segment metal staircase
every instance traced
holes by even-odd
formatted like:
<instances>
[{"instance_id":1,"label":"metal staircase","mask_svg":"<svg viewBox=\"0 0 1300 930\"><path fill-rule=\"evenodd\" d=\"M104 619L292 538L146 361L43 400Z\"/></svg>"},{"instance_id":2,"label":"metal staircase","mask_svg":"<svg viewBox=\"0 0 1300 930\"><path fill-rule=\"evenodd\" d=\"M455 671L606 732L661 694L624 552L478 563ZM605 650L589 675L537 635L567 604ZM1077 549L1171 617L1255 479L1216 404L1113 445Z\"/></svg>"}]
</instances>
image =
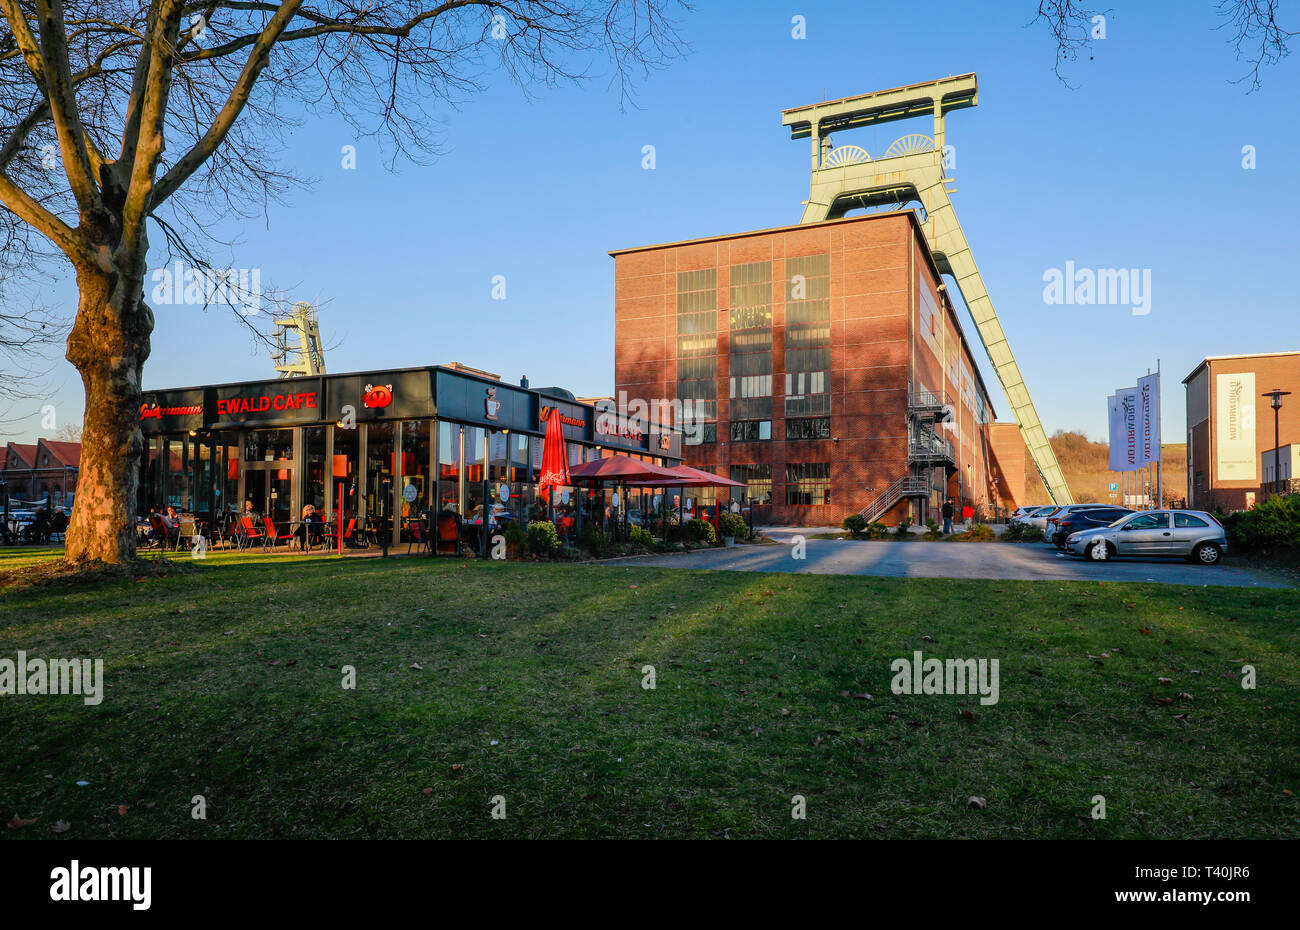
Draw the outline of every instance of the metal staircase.
<instances>
[{"instance_id":1,"label":"metal staircase","mask_svg":"<svg viewBox=\"0 0 1300 930\"><path fill-rule=\"evenodd\" d=\"M898 503L906 498L927 497L930 489L928 479L922 476L908 475L896 480L864 509L860 513L868 523L876 522Z\"/></svg>"},{"instance_id":2,"label":"metal staircase","mask_svg":"<svg viewBox=\"0 0 1300 930\"><path fill-rule=\"evenodd\" d=\"M919 200L925 211L923 229L940 271L955 278L1032 457L1054 503L1071 504L1073 500L949 199L951 179L946 176L945 113L977 104L977 80L973 73L784 110L783 121L794 139L810 138L812 147L811 184L801 223L813 223L844 216L851 209L896 206ZM918 134L904 135L876 159L859 146L832 147L829 133L919 116L933 116L934 138Z\"/></svg>"}]
</instances>

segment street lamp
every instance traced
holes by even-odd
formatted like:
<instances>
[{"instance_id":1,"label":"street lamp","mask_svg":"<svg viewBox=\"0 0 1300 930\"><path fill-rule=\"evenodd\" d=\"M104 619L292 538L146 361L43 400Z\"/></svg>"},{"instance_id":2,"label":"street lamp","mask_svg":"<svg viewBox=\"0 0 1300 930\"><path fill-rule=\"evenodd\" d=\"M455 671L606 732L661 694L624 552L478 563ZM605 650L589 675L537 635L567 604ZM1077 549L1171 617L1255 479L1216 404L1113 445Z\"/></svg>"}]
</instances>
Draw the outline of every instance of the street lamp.
<instances>
[{"instance_id":1,"label":"street lamp","mask_svg":"<svg viewBox=\"0 0 1300 930\"><path fill-rule=\"evenodd\" d=\"M1282 406L1282 397L1289 396L1292 392L1275 389L1260 396L1271 398L1271 405L1275 415L1275 469L1274 478L1275 492L1280 493L1280 479L1279 413Z\"/></svg>"}]
</instances>

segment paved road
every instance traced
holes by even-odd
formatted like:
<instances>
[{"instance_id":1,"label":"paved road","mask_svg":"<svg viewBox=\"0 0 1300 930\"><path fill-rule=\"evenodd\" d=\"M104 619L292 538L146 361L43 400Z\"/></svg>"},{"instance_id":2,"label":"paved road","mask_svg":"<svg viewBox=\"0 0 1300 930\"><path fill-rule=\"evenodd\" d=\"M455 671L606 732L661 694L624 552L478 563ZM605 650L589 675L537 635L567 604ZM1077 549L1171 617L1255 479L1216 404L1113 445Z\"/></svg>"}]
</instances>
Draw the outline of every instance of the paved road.
<instances>
[{"instance_id":1,"label":"paved road","mask_svg":"<svg viewBox=\"0 0 1300 930\"><path fill-rule=\"evenodd\" d=\"M1012 579L1031 580L1099 580L1276 588L1286 588L1286 583L1248 569L1225 565L1206 567L1179 560L1116 559L1098 564L1062 554L1045 544L823 540L807 539L804 560L793 559L790 544L754 545L610 561L614 564L699 569L865 575L895 577Z\"/></svg>"}]
</instances>

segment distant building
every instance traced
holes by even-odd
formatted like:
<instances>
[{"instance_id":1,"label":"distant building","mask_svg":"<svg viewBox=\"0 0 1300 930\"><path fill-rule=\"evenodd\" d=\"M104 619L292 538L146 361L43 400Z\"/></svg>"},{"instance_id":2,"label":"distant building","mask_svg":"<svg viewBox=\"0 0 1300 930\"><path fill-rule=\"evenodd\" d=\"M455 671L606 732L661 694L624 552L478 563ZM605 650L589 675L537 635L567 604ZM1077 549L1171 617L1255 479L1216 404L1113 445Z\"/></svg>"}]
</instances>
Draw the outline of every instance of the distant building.
<instances>
[{"instance_id":1,"label":"distant building","mask_svg":"<svg viewBox=\"0 0 1300 930\"><path fill-rule=\"evenodd\" d=\"M1275 449L1266 449L1261 453L1260 470L1262 478L1262 490L1267 494L1300 492L1300 444L1290 443Z\"/></svg>"},{"instance_id":2,"label":"distant building","mask_svg":"<svg viewBox=\"0 0 1300 930\"><path fill-rule=\"evenodd\" d=\"M1263 451L1300 442L1300 351L1207 357L1184 380L1187 410L1188 498L1191 506L1206 509L1217 507L1233 510L1249 508L1265 494L1272 493L1272 460L1269 456L1267 478L1263 465ZM1278 420L1279 439L1274 438L1274 413L1268 398L1260 396L1275 388L1293 393L1284 399Z\"/></svg>"},{"instance_id":3,"label":"distant building","mask_svg":"<svg viewBox=\"0 0 1300 930\"><path fill-rule=\"evenodd\" d=\"M9 442L3 450L3 458L0 462L0 480L6 484L5 492L10 499L29 502L44 502L48 494L53 507L64 507L75 493L79 468L81 443L39 438L35 444Z\"/></svg>"}]
</instances>

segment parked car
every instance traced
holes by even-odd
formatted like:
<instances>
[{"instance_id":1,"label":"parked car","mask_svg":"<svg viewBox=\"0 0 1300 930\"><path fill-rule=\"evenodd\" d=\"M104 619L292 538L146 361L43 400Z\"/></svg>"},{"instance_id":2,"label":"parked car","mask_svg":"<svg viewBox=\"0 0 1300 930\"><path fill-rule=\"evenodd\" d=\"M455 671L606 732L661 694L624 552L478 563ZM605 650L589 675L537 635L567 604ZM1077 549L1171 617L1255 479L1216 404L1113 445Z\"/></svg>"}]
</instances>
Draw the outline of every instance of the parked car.
<instances>
[{"instance_id":1,"label":"parked car","mask_svg":"<svg viewBox=\"0 0 1300 930\"><path fill-rule=\"evenodd\" d=\"M1077 513L1106 508L1108 505L1097 503L1084 503L1063 506L1058 508L1046 518L1044 528L1043 526L1045 538L1048 543L1053 543L1059 524L1069 517Z\"/></svg>"},{"instance_id":2,"label":"parked car","mask_svg":"<svg viewBox=\"0 0 1300 930\"><path fill-rule=\"evenodd\" d=\"M1060 548L1065 548L1065 541L1071 533L1089 529L1104 527L1135 512L1130 508L1111 506L1079 510L1055 522L1051 541Z\"/></svg>"},{"instance_id":3,"label":"parked car","mask_svg":"<svg viewBox=\"0 0 1300 930\"><path fill-rule=\"evenodd\" d=\"M1059 505L1048 505L1039 507L1030 512L1027 516L1021 518L1020 522L1029 526L1034 526L1041 530L1045 529L1046 522L1050 515L1061 509Z\"/></svg>"},{"instance_id":4,"label":"parked car","mask_svg":"<svg viewBox=\"0 0 1300 930\"><path fill-rule=\"evenodd\" d=\"M1205 565L1216 565L1228 549L1225 529L1211 514L1201 511L1175 510L1143 511L1120 519L1108 526L1074 532L1067 537L1066 550L1094 561L1104 561L1117 556L1183 557Z\"/></svg>"},{"instance_id":5,"label":"parked car","mask_svg":"<svg viewBox=\"0 0 1300 930\"><path fill-rule=\"evenodd\" d=\"M1034 511L1040 509L1041 505L1037 506L1027 506L1017 507L1008 517L1008 523L1017 523Z\"/></svg>"}]
</instances>

